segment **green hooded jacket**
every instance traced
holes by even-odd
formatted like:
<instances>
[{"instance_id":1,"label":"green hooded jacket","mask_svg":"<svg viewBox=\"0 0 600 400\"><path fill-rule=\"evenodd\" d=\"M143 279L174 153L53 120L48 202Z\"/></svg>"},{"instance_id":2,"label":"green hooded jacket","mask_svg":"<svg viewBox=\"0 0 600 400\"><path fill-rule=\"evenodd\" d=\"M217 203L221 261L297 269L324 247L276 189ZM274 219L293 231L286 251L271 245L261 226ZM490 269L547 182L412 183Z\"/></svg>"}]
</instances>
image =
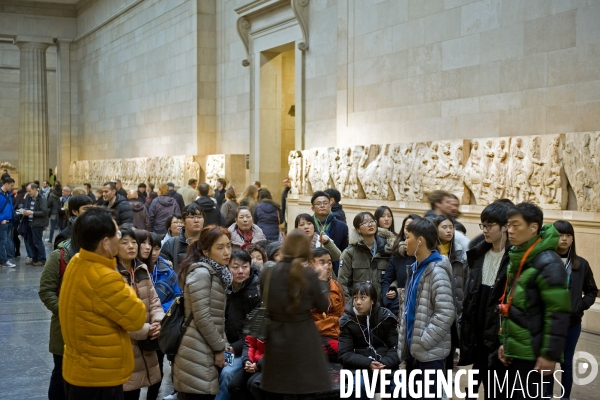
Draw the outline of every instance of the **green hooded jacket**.
<instances>
[{"instance_id":1,"label":"green hooded jacket","mask_svg":"<svg viewBox=\"0 0 600 400\"><path fill-rule=\"evenodd\" d=\"M509 252L510 263L507 276L508 286L504 304L508 304L510 296L514 292L513 300L509 316L501 318L500 342L504 347L505 357L531 361L540 356L556 362L561 359L569 323L570 297L567 285L567 275L564 265L556 252L560 236L554 225L548 224L543 226L539 234L528 242L520 246L513 246ZM516 285L513 282L518 271L521 260L527 250L538 238L542 239L532 250L528 256Z\"/></svg>"}]
</instances>

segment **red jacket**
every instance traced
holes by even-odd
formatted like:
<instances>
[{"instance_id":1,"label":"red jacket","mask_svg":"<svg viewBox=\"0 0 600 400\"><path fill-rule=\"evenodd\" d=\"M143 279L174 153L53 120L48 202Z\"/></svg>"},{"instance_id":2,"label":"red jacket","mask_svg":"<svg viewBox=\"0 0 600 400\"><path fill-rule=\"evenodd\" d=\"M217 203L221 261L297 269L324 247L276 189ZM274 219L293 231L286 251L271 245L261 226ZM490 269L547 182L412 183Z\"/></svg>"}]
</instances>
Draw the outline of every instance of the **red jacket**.
<instances>
[{"instance_id":1,"label":"red jacket","mask_svg":"<svg viewBox=\"0 0 600 400\"><path fill-rule=\"evenodd\" d=\"M249 361L252 363L257 363L263 358L265 350L265 342L255 338L249 335L247 335L245 339L245 343L243 351L242 360L242 364L245 364L245 361Z\"/></svg>"}]
</instances>

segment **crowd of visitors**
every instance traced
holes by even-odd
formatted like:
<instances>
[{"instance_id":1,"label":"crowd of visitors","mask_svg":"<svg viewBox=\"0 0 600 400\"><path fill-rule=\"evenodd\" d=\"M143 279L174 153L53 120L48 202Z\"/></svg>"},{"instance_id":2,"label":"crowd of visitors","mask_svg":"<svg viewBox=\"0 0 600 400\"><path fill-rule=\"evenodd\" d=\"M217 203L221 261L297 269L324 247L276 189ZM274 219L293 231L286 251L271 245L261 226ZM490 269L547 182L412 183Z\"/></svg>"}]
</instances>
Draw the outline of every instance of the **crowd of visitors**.
<instances>
[{"instance_id":1,"label":"crowd of visitors","mask_svg":"<svg viewBox=\"0 0 600 400\"><path fill-rule=\"evenodd\" d=\"M577 254L574 227L565 220L543 225L543 210L531 203L516 204L500 198L482 210L479 227L483 233L469 241L461 229L458 198L441 190L430 194L431 209L423 215L403 215L397 231L392 210L386 206L356 214L348 227L339 192L334 189L314 192L310 200L313 214L303 213L294 218L294 229L285 237L286 211L258 181L246 189L239 204L234 188L221 179L215 189L194 179L177 192L170 183L157 187L144 183L126 193L118 181L103 184L101 201L97 199L89 185L82 195L59 182L23 185L24 191L13 192L14 179L4 176L0 194L0 265L14 269L18 236L24 238L31 265L44 266L38 296L52 313L49 349L55 360L48 391L48 399L140 399L141 388L147 387L147 399L157 399L163 376L164 355L159 345L162 319L181 303L187 319L176 354L166 356L171 363L174 392L166 399L282 399L289 394L306 400L331 391L330 362L346 369L428 371L444 371L464 364L478 370L485 398L518 398L505 387L501 390L488 386L488 370L508 376L509 388L518 383L540 397L552 392L552 371L561 363L564 398L569 398L572 385L572 361L584 311L593 304L598 292L589 263ZM246 334L247 318L263 306L271 320L266 337ZM53 250L47 258L42 236L48 225L50 241L58 228ZM415 385L437 389L423 374ZM533 370L543 375L537 381L520 379Z\"/></svg>"}]
</instances>

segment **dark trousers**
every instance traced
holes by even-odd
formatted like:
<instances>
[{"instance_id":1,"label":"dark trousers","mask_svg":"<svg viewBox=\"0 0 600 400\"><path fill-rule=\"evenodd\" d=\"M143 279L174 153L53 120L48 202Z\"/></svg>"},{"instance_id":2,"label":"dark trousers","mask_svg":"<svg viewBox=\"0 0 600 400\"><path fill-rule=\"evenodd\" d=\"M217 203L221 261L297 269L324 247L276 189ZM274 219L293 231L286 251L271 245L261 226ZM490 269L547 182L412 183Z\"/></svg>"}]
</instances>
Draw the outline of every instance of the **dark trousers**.
<instances>
[{"instance_id":1,"label":"dark trousers","mask_svg":"<svg viewBox=\"0 0 600 400\"><path fill-rule=\"evenodd\" d=\"M130 391L126 391L125 390L123 399L126 400L139 400L141 391L141 389L137 389L135 390Z\"/></svg>"},{"instance_id":2,"label":"dark trousers","mask_svg":"<svg viewBox=\"0 0 600 400\"><path fill-rule=\"evenodd\" d=\"M83 387L72 385L65 381L65 391L67 400L124 400L122 385L110 387Z\"/></svg>"},{"instance_id":3,"label":"dark trousers","mask_svg":"<svg viewBox=\"0 0 600 400\"><path fill-rule=\"evenodd\" d=\"M17 231L18 222L14 221L13 220L12 229L12 239L14 246L15 257L20 257L21 253L20 252L21 241L20 241L18 232Z\"/></svg>"},{"instance_id":4,"label":"dark trousers","mask_svg":"<svg viewBox=\"0 0 600 400\"><path fill-rule=\"evenodd\" d=\"M560 368L562 371L561 383L564 389L564 393L563 398L570 398L573 382L573 358L575 350L581 331L581 323L570 327L569 328L565 342L564 353L564 362L560 364ZM552 396L554 385L554 379L551 379L545 394L546 397Z\"/></svg>"},{"instance_id":5,"label":"dark trousers","mask_svg":"<svg viewBox=\"0 0 600 400\"><path fill-rule=\"evenodd\" d=\"M474 379L478 382L473 391L474 391L476 395L475 399L477 399L477 393L480 385L483 385L484 391L484 400L495 399L489 395L489 385L493 384L494 374L501 380L506 374L506 368L497 357L497 353L490 354L489 349L483 345L475 346L475 360L472 369L480 372L474 375ZM465 388L465 392L469 389L467 388Z\"/></svg>"},{"instance_id":6,"label":"dark trousers","mask_svg":"<svg viewBox=\"0 0 600 400\"><path fill-rule=\"evenodd\" d=\"M548 388L553 377L552 375L543 376L543 385L541 374L536 371L531 372L535 368L536 361L523 360L517 359L513 359L507 368L507 389L504 394L500 394L497 386L496 388L493 381L490 382L489 394L490 398L523 400L530 399L541 399L545 397L543 394ZM504 378L504 374L499 374L498 378L501 382Z\"/></svg>"},{"instance_id":7,"label":"dark trousers","mask_svg":"<svg viewBox=\"0 0 600 400\"><path fill-rule=\"evenodd\" d=\"M421 362L411 357L407 361L406 369L408 377L412 370L421 370L422 374L415 380L415 384L419 380L422 386L423 396L429 389L429 393L433 394L437 393L437 386L435 376L433 376L433 383L430 385L428 390L425 386L425 376L424 374L426 370L431 370L435 371L439 370L444 371L445 369L446 359L442 359L428 362ZM405 399L413 399L410 395L409 391L407 386L407 390ZM450 392L446 394L450 399L452 395ZM436 400L440 398L435 397Z\"/></svg>"},{"instance_id":8,"label":"dark trousers","mask_svg":"<svg viewBox=\"0 0 600 400\"><path fill-rule=\"evenodd\" d=\"M242 369L232 378L228 385L228 391L232 400L262 400L264 396L262 391L259 388L262 376L262 372L249 373Z\"/></svg>"},{"instance_id":9,"label":"dark trousers","mask_svg":"<svg viewBox=\"0 0 600 400\"><path fill-rule=\"evenodd\" d=\"M159 350L156 351L157 354L158 362L161 375L161 380L153 385L149 386L147 391L146 400L157 400L162 381L162 379L164 376L163 368L164 354Z\"/></svg>"},{"instance_id":10,"label":"dark trousers","mask_svg":"<svg viewBox=\"0 0 600 400\"><path fill-rule=\"evenodd\" d=\"M29 243L30 248L32 252L32 261L46 263L46 256L45 249L43 241L43 235L44 227L36 227L29 225L27 233L25 240Z\"/></svg>"},{"instance_id":11,"label":"dark trousers","mask_svg":"<svg viewBox=\"0 0 600 400\"><path fill-rule=\"evenodd\" d=\"M65 387L65 382L62 376L62 370L63 356L54 354L53 353L54 367L51 374L50 383L48 391L48 400L66 400Z\"/></svg>"},{"instance_id":12,"label":"dark trousers","mask_svg":"<svg viewBox=\"0 0 600 400\"><path fill-rule=\"evenodd\" d=\"M178 392L178 400L214 400L216 396L215 395L205 394L197 394Z\"/></svg>"}]
</instances>

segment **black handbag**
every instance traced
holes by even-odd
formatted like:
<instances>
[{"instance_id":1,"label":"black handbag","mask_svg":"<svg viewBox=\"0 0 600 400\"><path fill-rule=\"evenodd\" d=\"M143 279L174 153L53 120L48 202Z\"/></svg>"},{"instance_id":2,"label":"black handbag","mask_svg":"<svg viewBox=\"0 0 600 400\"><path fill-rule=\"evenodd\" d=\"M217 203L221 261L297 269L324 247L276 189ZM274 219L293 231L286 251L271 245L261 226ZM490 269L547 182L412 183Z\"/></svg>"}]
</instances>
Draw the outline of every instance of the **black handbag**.
<instances>
[{"instance_id":1,"label":"black handbag","mask_svg":"<svg viewBox=\"0 0 600 400\"><path fill-rule=\"evenodd\" d=\"M263 341L267 339L269 332L270 324L270 320L267 308L267 303L272 269L272 265L268 267L265 288L262 298L261 305L250 313L246 319L242 333L245 335L249 335L255 338Z\"/></svg>"},{"instance_id":2,"label":"black handbag","mask_svg":"<svg viewBox=\"0 0 600 400\"><path fill-rule=\"evenodd\" d=\"M143 340L139 340L138 339L137 344L140 349L140 350L147 351L156 351L160 350L159 344L158 343L158 339L145 339Z\"/></svg>"},{"instance_id":3,"label":"black handbag","mask_svg":"<svg viewBox=\"0 0 600 400\"><path fill-rule=\"evenodd\" d=\"M29 222L29 221L28 217L22 216L21 215L21 219L17 227L17 233L22 236L25 237L26 233L27 235L27 230Z\"/></svg>"},{"instance_id":4,"label":"black handbag","mask_svg":"<svg viewBox=\"0 0 600 400\"><path fill-rule=\"evenodd\" d=\"M159 337L157 341L160 349L167 357L171 361L177 352L184 334L187 328L191 323L193 316L191 312L187 319L184 317L185 313L184 306L184 298L183 295L175 298L171 306L161 321L161 329Z\"/></svg>"}]
</instances>

